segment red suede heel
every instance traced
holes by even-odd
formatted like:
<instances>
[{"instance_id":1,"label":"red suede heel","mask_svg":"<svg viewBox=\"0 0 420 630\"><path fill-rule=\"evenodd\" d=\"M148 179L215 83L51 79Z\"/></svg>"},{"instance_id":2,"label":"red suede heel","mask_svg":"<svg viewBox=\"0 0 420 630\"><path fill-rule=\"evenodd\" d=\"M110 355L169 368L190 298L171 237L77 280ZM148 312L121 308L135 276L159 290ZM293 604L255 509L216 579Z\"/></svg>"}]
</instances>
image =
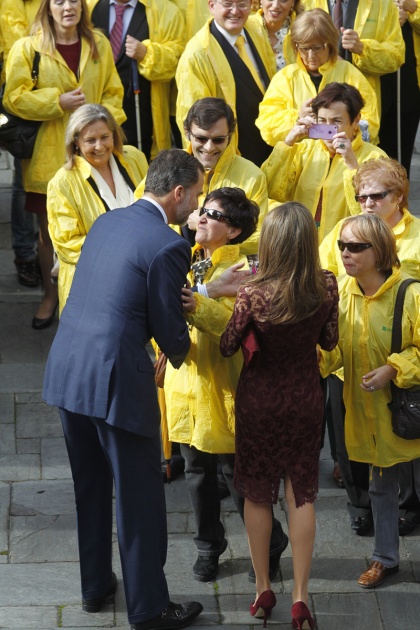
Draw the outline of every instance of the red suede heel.
<instances>
[{"instance_id":1,"label":"red suede heel","mask_svg":"<svg viewBox=\"0 0 420 630\"><path fill-rule=\"evenodd\" d=\"M292 610L292 625L294 629L301 630L313 630L315 627L315 622L311 615L311 614L305 603L301 601L293 603Z\"/></svg>"},{"instance_id":2,"label":"red suede heel","mask_svg":"<svg viewBox=\"0 0 420 630\"><path fill-rule=\"evenodd\" d=\"M262 617L264 621L263 625L264 629L266 627L267 619L270 616L272 608L276 605L276 598L274 592L271 590L266 590L259 596L255 603L250 605L250 615L258 618Z\"/></svg>"}]
</instances>

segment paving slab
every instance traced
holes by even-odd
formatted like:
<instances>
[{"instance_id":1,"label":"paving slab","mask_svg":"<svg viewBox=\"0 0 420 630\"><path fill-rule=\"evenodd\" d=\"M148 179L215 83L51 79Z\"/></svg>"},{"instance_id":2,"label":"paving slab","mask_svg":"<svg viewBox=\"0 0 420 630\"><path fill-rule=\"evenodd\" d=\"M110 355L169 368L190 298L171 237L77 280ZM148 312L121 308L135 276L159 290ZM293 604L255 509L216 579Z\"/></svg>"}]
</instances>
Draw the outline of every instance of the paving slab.
<instances>
[{"instance_id":1,"label":"paving slab","mask_svg":"<svg viewBox=\"0 0 420 630\"><path fill-rule=\"evenodd\" d=\"M61 610L61 627L64 628L72 627L77 628L111 628L115 627L115 621L114 604L110 603L104 605L101 612L93 614L83 612L80 605L72 605L64 606ZM128 628L127 619L125 623Z\"/></svg>"},{"instance_id":2,"label":"paving slab","mask_svg":"<svg viewBox=\"0 0 420 630\"><path fill-rule=\"evenodd\" d=\"M4 481L16 481L35 480L40 478L41 471L40 468L40 456L35 454L24 454L20 455L14 454L4 454L0 456L0 479Z\"/></svg>"},{"instance_id":3,"label":"paving slab","mask_svg":"<svg viewBox=\"0 0 420 630\"><path fill-rule=\"evenodd\" d=\"M0 394L11 393L15 393L23 391L38 391L42 390L42 386L45 368L43 363L5 363L0 365Z\"/></svg>"},{"instance_id":4,"label":"paving slab","mask_svg":"<svg viewBox=\"0 0 420 630\"><path fill-rule=\"evenodd\" d=\"M30 481L19 483L13 483L12 490L11 515L14 516L49 515L70 514L75 514L75 501L72 481L58 480L44 480L35 482Z\"/></svg>"},{"instance_id":5,"label":"paving slab","mask_svg":"<svg viewBox=\"0 0 420 630\"><path fill-rule=\"evenodd\" d=\"M365 594L333 593L315 594L312 598L314 605L312 610L315 614L315 618L318 630L336 630L340 629L353 630L383 630L382 620L379 612L375 593L371 592ZM400 626L395 626L392 630L399 630Z\"/></svg>"},{"instance_id":6,"label":"paving slab","mask_svg":"<svg viewBox=\"0 0 420 630\"><path fill-rule=\"evenodd\" d=\"M40 454L41 450L41 440L38 438L17 438L16 443L17 454L24 454L33 453Z\"/></svg>"},{"instance_id":7,"label":"paving slab","mask_svg":"<svg viewBox=\"0 0 420 630\"><path fill-rule=\"evenodd\" d=\"M31 325L32 319L36 312L41 299L40 294L31 302L23 302L19 301L9 302L0 302L0 320L5 322L0 331L2 361L12 365L16 363L28 364L37 363L45 363L59 322L55 320L49 328L42 330L34 330ZM19 391L31 391L24 389L18 390ZM20 381L16 379L16 385Z\"/></svg>"},{"instance_id":8,"label":"paving slab","mask_svg":"<svg viewBox=\"0 0 420 630\"><path fill-rule=\"evenodd\" d=\"M10 537L10 563L78 562L78 553L76 529L76 516L72 514L49 516L42 515L26 516L16 516L11 518Z\"/></svg>"},{"instance_id":9,"label":"paving slab","mask_svg":"<svg viewBox=\"0 0 420 630\"><path fill-rule=\"evenodd\" d=\"M0 424L9 423L14 423L15 421L14 394L10 393L8 394L0 394Z\"/></svg>"},{"instance_id":10,"label":"paving slab","mask_svg":"<svg viewBox=\"0 0 420 630\"><path fill-rule=\"evenodd\" d=\"M26 438L39 437L43 438L62 437L63 433L58 411L57 409L42 402L32 402L34 403L19 404L16 408L16 436L19 438Z\"/></svg>"},{"instance_id":11,"label":"paving slab","mask_svg":"<svg viewBox=\"0 0 420 630\"><path fill-rule=\"evenodd\" d=\"M15 428L14 424L3 424L1 428L0 435L0 454L16 454L16 445Z\"/></svg>"},{"instance_id":12,"label":"paving slab","mask_svg":"<svg viewBox=\"0 0 420 630\"><path fill-rule=\"evenodd\" d=\"M55 438L41 438L42 479L71 479L71 473L64 437L59 437Z\"/></svg>"},{"instance_id":13,"label":"paving slab","mask_svg":"<svg viewBox=\"0 0 420 630\"><path fill-rule=\"evenodd\" d=\"M9 530L9 520L10 498L10 484L2 482L0 482L0 553L8 552L9 546L8 536ZM6 557L1 555L0 555L0 561Z\"/></svg>"},{"instance_id":14,"label":"paving slab","mask_svg":"<svg viewBox=\"0 0 420 630\"><path fill-rule=\"evenodd\" d=\"M8 627L17 630L24 628L34 630L38 629L41 630L57 626L57 620L58 612L56 607L50 606L33 606L31 607L21 606L0 607L0 628Z\"/></svg>"},{"instance_id":15,"label":"paving slab","mask_svg":"<svg viewBox=\"0 0 420 630\"><path fill-rule=\"evenodd\" d=\"M60 606L80 603L80 575L78 562L58 562L56 563L42 563L10 564L2 565L0 569L2 581L0 592L0 608L9 607L12 601L15 606L35 607L40 606Z\"/></svg>"}]
</instances>

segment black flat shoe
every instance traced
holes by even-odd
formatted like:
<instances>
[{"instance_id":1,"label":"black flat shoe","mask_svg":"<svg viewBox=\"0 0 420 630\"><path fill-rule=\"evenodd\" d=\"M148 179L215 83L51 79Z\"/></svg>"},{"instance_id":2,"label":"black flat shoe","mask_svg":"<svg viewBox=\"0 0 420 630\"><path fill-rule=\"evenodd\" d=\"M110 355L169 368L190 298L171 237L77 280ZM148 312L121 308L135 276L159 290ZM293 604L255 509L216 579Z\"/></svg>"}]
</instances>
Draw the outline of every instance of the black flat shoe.
<instances>
[{"instance_id":1,"label":"black flat shoe","mask_svg":"<svg viewBox=\"0 0 420 630\"><path fill-rule=\"evenodd\" d=\"M41 318L33 317L32 322L32 328L35 330L40 330L48 328L52 323L55 317L56 310L58 305L57 304L51 316L47 318Z\"/></svg>"},{"instance_id":2,"label":"black flat shoe","mask_svg":"<svg viewBox=\"0 0 420 630\"><path fill-rule=\"evenodd\" d=\"M176 604L170 601L167 608L163 610L161 614L145 622L132 624L131 625L131 630L175 630L183 628L191 624L194 619L202 612L203 606L197 602L187 602L184 604Z\"/></svg>"},{"instance_id":3,"label":"black flat shoe","mask_svg":"<svg viewBox=\"0 0 420 630\"><path fill-rule=\"evenodd\" d=\"M82 610L89 613L96 613L100 612L104 603L113 602L115 594L117 590L118 585L117 580L115 573L112 573L112 585L108 591L101 597L96 598L92 599L82 599Z\"/></svg>"},{"instance_id":4,"label":"black flat shoe","mask_svg":"<svg viewBox=\"0 0 420 630\"><path fill-rule=\"evenodd\" d=\"M356 535L362 536L366 536L370 532L373 527L373 521L371 517L351 517L351 528Z\"/></svg>"},{"instance_id":5,"label":"black flat shoe","mask_svg":"<svg viewBox=\"0 0 420 630\"><path fill-rule=\"evenodd\" d=\"M400 517L398 523L399 530L399 534L400 536L404 536L409 534L413 532L414 530L419 524L418 522L408 521L407 519L403 518Z\"/></svg>"}]
</instances>

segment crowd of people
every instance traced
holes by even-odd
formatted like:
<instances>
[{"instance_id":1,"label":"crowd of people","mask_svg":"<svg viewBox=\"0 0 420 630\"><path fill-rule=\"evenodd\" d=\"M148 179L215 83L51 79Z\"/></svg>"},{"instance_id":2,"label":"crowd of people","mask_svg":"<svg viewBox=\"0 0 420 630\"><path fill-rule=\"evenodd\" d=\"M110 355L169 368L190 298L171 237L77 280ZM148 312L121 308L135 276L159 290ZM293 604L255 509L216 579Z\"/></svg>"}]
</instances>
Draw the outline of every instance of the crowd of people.
<instances>
[{"instance_id":1,"label":"crowd of people","mask_svg":"<svg viewBox=\"0 0 420 630\"><path fill-rule=\"evenodd\" d=\"M14 115L41 123L31 159L15 159L11 210L12 242L19 283L32 287L42 284L43 298L31 322L35 331L50 327L59 308L60 321L47 364L43 394L46 401L59 407L75 487L83 611L98 612L119 586L112 570L112 496L115 483L119 545L129 621L133 630L161 630L188 626L204 609L199 602L171 603L164 573L167 548L166 520L160 450L160 424L180 447L196 528L197 560L192 568L193 578L206 582L217 578L219 558L228 545L220 515L220 477L225 482L246 529L252 563L248 577L257 587L249 614L266 622L277 601L271 584L290 538L293 561L292 624L299 630L314 628L308 589L314 541L319 455L326 425L330 436L335 481L346 488L351 529L358 535L376 532L371 566L358 578L361 588L375 588L399 568L399 539L420 524L420 439L406 440L391 432L391 382L404 389L420 385L420 286L410 284L404 302L401 351L391 353L391 335L397 291L406 276L420 282L420 222L408 209L410 163L420 116L420 3L416 0L173 0L0 0L0 41L4 109ZM145 345L151 340L167 360L163 389L156 392L154 369ZM288 537L273 512L283 479L287 506ZM40 54L38 76L34 82L33 63Z\"/></svg>"}]
</instances>

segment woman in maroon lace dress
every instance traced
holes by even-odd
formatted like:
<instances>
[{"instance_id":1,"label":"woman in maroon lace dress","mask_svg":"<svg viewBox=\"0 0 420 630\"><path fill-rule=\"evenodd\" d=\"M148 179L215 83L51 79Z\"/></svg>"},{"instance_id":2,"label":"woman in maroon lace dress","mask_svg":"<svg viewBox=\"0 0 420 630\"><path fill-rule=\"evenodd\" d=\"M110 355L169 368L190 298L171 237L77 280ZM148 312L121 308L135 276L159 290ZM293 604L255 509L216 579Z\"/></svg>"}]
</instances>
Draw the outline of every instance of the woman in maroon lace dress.
<instances>
[{"instance_id":1,"label":"woman in maroon lace dress","mask_svg":"<svg viewBox=\"0 0 420 630\"><path fill-rule=\"evenodd\" d=\"M280 481L284 477L293 560L294 578L292 617L294 628L313 627L314 622L307 608L309 577L315 533L315 514L313 505L318 489L318 469L323 413L323 396L321 390L316 345L332 350L338 341L338 293L334 274L320 269L316 228L310 212L301 203L289 202L269 213L263 223L259 251L259 270L256 276L240 288L232 317L221 339L221 351L224 356L230 356L237 352L251 327L255 330L260 349L242 370L236 395L236 454L234 483L239 493L245 497L245 521L256 578L256 599L249 609L252 615L267 618L276 601L269 582L268 555L271 526L271 505L277 503Z\"/></svg>"}]
</instances>

